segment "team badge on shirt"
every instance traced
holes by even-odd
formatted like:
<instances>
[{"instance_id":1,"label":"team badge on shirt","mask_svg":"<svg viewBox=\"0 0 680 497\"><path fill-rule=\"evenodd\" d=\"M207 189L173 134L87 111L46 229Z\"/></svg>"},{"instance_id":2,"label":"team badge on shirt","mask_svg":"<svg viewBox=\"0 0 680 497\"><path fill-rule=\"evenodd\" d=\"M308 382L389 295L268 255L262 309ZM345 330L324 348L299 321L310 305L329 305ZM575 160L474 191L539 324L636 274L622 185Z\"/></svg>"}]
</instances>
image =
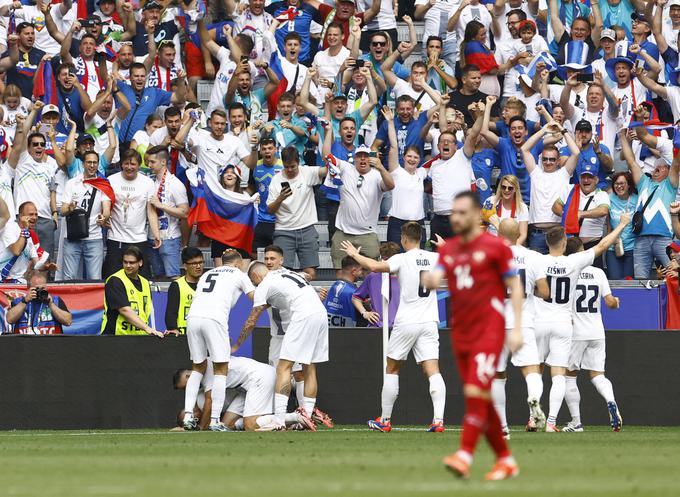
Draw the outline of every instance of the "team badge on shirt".
<instances>
[{"instance_id":1,"label":"team badge on shirt","mask_svg":"<svg viewBox=\"0 0 680 497\"><path fill-rule=\"evenodd\" d=\"M482 251L475 251L474 253L473 251L472 257L475 262L479 263L483 262L486 256L484 252Z\"/></svg>"}]
</instances>

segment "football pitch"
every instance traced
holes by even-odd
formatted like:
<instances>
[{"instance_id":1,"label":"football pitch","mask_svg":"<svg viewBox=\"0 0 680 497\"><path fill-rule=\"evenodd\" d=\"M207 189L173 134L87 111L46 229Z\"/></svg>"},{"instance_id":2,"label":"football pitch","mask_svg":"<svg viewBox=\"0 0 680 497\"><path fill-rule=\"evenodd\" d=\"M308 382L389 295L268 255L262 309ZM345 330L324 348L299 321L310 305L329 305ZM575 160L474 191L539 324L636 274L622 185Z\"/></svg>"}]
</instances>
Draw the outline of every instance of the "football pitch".
<instances>
[{"instance_id":1,"label":"football pitch","mask_svg":"<svg viewBox=\"0 0 680 497\"><path fill-rule=\"evenodd\" d=\"M334 429L316 432L246 433L170 433L165 430L0 432L0 495L36 497L126 496L165 497L202 495L296 497L355 496L479 496L483 495L516 496L680 496L676 471L680 457L680 428L627 427L622 433L613 433L604 427L591 427L581 434L556 434L513 432L511 444L521 468L521 476L511 481L488 483L481 480L492 464L491 452L483 441L478 452L470 480L461 482L443 469L440 459L457 446L460 432L454 428L442 434L424 433L421 427L403 429L387 434L370 432L359 426L339 426Z\"/></svg>"}]
</instances>

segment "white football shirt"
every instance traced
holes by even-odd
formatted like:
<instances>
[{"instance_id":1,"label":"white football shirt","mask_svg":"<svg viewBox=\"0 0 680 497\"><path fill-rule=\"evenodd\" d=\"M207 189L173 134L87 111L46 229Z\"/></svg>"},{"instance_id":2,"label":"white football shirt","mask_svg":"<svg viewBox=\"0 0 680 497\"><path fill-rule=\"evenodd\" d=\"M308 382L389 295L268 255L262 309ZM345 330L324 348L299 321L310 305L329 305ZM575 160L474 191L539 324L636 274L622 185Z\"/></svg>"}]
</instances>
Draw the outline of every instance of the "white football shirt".
<instances>
[{"instance_id":1,"label":"white football shirt","mask_svg":"<svg viewBox=\"0 0 680 497\"><path fill-rule=\"evenodd\" d=\"M393 325L398 326L434 322L438 324L439 320L437 295L436 291L426 289L421 286L421 273L432 270L437 264L439 257L437 253L418 249L412 249L407 252L394 255L387 261L391 273L397 273L400 289L400 297L399 306Z\"/></svg>"},{"instance_id":2,"label":"white football shirt","mask_svg":"<svg viewBox=\"0 0 680 497\"><path fill-rule=\"evenodd\" d=\"M593 248L589 250L565 256L557 257L546 255L541 258L539 264L539 270L545 273L551 296L547 300L535 299L536 305L536 311L535 322L548 322L567 323L572 324L572 313L575 291L579 276L582 270L593 263L595 253Z\"/></svg>"},{"instance_id":3,"label":"white football shirt","mask_svg":"<svg viewBox=\"0 0 680 497\"><path fill-rule=\"evenodd\" d=\"M596 340L605 338L605 332L601 312L601 300L612 293L605 272L598 268L590 266L582 270L579 277L575 292L573 320L573 340Z\"/></svg>"},{"instance_id":4,"label":"white football shirt","mask_svg":"<svg viewBox=\"0 0 680 497\"><path fill-rule=\"evenodd\" d=\"M267 370L274 370L271 366L257 361L250 358L232 356L229 361L229 366L226 378L226 389L237 388L247 392L256 385L261 378L267 374L272 374ZM202 385L205 391L211 391L214 379L214 369L211 361L208 361L208 365L202 381Z\"/></svg>"},{"instance_id":5,"label":"white football shirt","mask_svg":"<svg viewBox=\"0 0 680 497\"><path fill-rule=\"evenodd\" d=\"M279 269L268 273L255 290L253 306L269 305L279 310L285 309L290 311L290 321L298 321L321 312L326 317L326 310L313 287L308 283L306 279L298 274L286 269Z\"/></svg>"},{"instance_id":6,"label":"white football shirt","mask_svg":"<svg viewBox=\"0 0 680 497\"><path fill-rule=\"evenodd\" d=\"M542 255L523 246L512 245L513 261L515 267L521 280L525 297L522 308L522 328L533 328L535 316L535 301L534 290L537 281L546 277L544 270L541 264ZM512 328L514 325L514 311L510 300L508 297L505 302L505 314L506 328Z\"/></svg>"},{"instance_id":7,"label":"white football shirt","mask_svg":"<svg viewBox=\"0 0 680 497\"><path fill-rule=\"evenodd\" d=\"M235 305L242 292L247 294L255 290L247 275L238 268L231 266L220 266L205 273L200 277L187 318L200 317L213 319L223 324L228 324L229 317L231 308Z\"/></svg>"}]
</instances>

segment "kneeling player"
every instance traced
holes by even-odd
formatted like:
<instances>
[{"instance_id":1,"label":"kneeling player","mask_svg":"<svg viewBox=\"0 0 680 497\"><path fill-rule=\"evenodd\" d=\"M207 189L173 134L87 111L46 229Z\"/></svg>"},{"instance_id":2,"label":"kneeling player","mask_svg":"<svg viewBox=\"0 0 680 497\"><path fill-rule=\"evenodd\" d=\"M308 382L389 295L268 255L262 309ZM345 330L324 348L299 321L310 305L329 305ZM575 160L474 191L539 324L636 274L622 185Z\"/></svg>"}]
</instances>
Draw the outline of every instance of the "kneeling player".
<instances>
[{"instance_id":1,"label":"kneeling player","mask_svg":"<svg viewBox=\"0 0 680 497\"><path fill-rule=\"evenodd\" d=\"M360 255L359 250L349 242L343 242L342 249L365 268L372 272L397 273L400 290L400 300L388 346L386 373L382 390L382 415L378 418L367 422L371 429L383 432L391 432L391 414L398 395L400 370L412 349L417 363L421 365L424 373L428 379L433 406L433 420L428 431L433 432L444 432L443 418L445 405L446 389L439 367L439 336L438 327L439 317L436 291L424 289L420 281L421 274L434 268L438 259L437 254L419 249L422 227L416 222L410 222L403 225L401 232L401 243L406 252L394 255L386 261L379 261Z\"/></svg>"},{"instance_id":2,"label":"kneeling player","mask_svg":"<svg viewBox=\"0 0 680 497\"><path fill-rule=\"evenodd\" d=\"M577 383L578 370L584 369L589 371L592 384L604 399L606 403L613 431L617 432L622 429L623 421L614 397L612 384L605 374L605 332L601 314L601 299L604 299L606 306L612 309L618 309L620 304L619 298L613 296L605 273L599 268L589 266L581 271L576 288L573 318L573 334L566 382L565 401L573 418L562 430L566 432L583 432L583 427L580 417L580 394ZM584 251L584 246L579 238L572 238L567 241L566 255Z\"/></svg>"}]
</instances>

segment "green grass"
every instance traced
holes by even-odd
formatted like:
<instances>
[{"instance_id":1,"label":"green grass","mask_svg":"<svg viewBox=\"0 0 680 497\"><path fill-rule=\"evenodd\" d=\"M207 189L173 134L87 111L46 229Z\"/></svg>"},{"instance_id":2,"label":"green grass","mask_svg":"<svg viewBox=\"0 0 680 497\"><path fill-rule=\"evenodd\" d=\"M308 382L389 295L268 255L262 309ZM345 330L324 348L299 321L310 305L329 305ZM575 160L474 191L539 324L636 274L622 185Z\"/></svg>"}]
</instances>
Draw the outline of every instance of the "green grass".
<instances>
[{"instance_id":1,"label":"green grass","mask_svg":"<svg viewBox=\"0 0 680 497\"><path fill-rule=\"evenodd\" d=\"M474 496L481 495L554 497L559 496L680 496L676 473L680 456L680 428L627 427L624 432L616 434L602 427L590 428L583 434L554 434L513 432L511 444L523 472L516 480L485 484L483 474L492 466L492 455L485 442L480 445L470 481L458 481L442 468L441 458L457 447L460 432L451 430L439 435L417 431L395 431L389 434L372 433L360 427L346 426L320 432L250 433L170 433L164 431L48 432L0 432L0 493L1 497L104 496L182 497L205 496L321 497L330 496Z\"/></svg>"}]
</instances>

